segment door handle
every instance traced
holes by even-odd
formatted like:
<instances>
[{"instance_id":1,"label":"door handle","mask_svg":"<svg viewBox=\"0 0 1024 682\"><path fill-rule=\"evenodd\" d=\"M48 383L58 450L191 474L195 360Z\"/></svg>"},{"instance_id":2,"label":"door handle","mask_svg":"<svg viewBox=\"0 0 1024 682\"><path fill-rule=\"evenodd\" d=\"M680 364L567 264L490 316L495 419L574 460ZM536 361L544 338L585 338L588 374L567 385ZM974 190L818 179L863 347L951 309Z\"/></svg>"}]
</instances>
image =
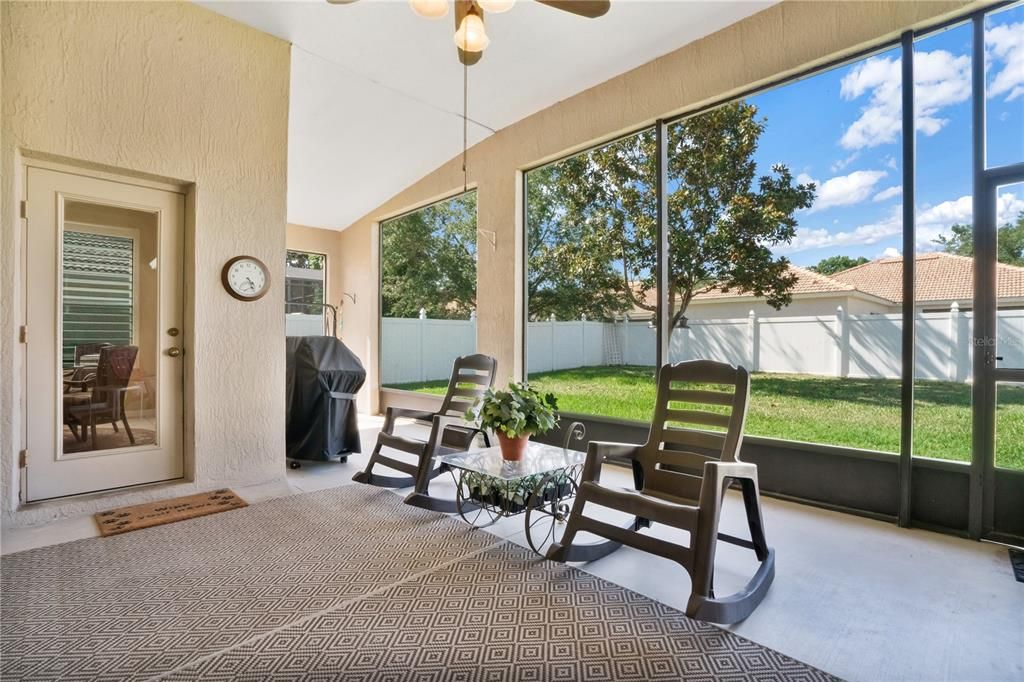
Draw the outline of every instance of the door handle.
<instances>
[{"instance_id":1,"label":"door handle","mask_svg":"<svg viewBox=\"0 0 1024 682\"><path fill-rule=\"evenodd\" d=\"M182 355L183 351L180 347L171 347L166 350L166 354L171 357L178 357Z\"/></svg>"}]
</instances>

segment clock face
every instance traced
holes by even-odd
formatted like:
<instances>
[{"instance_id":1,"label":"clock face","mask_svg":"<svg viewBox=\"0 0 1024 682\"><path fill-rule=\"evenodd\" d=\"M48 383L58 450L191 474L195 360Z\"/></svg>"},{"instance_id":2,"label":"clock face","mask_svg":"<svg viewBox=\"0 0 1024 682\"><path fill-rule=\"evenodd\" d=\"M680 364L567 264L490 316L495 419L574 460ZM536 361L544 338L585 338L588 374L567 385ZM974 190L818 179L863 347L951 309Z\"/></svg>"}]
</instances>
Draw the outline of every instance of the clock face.
<instances>
[{"instance_id":1,"label":"clock face","mask_svg":"<svg viewBox=\"0 0 1024 682\"><path fill-rule=\"evenodd\" d=\"M260 261L253 257L241 256L233 259L225 266L222 279L225 286L233 296L242 300L256 300L265 294L269 285L269 276L266 266Z\"/></svg>"}]
</instances>

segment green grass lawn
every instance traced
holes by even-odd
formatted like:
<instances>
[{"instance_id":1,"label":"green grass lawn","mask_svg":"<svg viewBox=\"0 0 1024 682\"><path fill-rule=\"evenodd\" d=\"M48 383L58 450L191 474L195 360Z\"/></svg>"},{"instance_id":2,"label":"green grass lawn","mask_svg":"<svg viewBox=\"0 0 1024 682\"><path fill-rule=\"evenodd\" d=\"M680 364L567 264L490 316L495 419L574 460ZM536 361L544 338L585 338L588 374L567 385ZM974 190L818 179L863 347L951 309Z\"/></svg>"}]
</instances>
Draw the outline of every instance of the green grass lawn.
<instances>
[{"instance_id":1,"label":"green grass lawn","mask_svg":"<svg viewBox=\"0 0 1024 682\"><path fill-rule=\"evenodd\" d=\"M747 434L889 452L899 451L900 410L900 381L894 380L839 378L781 374L756 374L752 376L751 397L746 430ZM562 411L649 422L655 397L654 368L627 366L576 368L530 375L533 387L556 394ZM945 382L918 382L915 389L915 455L969 462L971 442L971 385ZM1003 467L1024 469L1024 385L1002 386L998 394L996 464ZM398 388L444 394L447 381L394 385Z\"/></svg>"}]
</instances>

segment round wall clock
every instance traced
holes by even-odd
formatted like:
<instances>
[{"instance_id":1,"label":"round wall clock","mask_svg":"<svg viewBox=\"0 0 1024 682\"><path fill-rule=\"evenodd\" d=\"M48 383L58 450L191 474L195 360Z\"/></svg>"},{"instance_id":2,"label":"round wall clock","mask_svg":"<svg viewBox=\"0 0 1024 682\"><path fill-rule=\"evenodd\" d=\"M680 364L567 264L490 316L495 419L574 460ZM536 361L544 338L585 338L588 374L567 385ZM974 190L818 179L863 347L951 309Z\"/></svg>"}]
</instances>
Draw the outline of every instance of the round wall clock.
<instances>
[{"instance_id":1,"label":"round wall clock","mask_svg":"<svg viewBox=\"0 0 1024 682\"><path fill-rule=\"evenodd\" d=\"M243 255L234 257L225 264L222 270L222 283L229 294L240 301L254 301L263 297L268 291L270 284L270 275L267 266L257 258Z\"/></svg>"}]
</instances>

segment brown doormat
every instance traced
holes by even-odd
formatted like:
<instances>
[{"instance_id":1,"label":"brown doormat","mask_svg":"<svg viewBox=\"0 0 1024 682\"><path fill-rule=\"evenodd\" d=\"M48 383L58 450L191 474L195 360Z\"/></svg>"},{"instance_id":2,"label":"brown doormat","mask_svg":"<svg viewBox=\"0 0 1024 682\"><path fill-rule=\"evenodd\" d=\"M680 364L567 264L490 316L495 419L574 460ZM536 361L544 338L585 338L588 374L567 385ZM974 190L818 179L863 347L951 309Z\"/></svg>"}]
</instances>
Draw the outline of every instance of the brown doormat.
<instances>
[{"instance_id":1,"label":"brown doormat","mask_svg":"<svg viewBox=\"0 0 1024 682\"><path fill-rule=\"evenodd\" d=\"M94 514L102 536L108 536L199 517L249 506L229 488L211 491L177 498L119 508Z\"/></svg>"}]
</instances>

